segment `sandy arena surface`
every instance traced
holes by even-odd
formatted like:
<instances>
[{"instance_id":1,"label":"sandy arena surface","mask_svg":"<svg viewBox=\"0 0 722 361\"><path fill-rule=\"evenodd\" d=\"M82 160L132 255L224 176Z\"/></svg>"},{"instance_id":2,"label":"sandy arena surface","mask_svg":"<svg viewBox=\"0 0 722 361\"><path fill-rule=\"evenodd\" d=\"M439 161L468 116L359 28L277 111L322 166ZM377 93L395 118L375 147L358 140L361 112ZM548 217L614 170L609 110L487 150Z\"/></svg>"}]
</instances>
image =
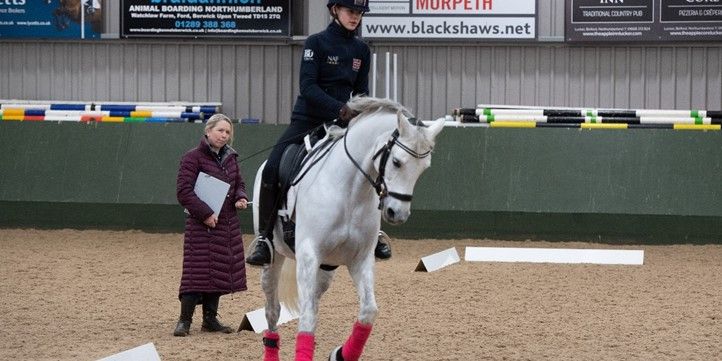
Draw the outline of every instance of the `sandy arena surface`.
<instances>
[{"instance_id":1,"label":"sandy arena surface","mask_svg":"<svg viewBox=\"0 0 722 361\"><path fill-rule=\"evenodd\" d=\"M462 240L394 240L394 259L377 264L376 290L380 313L365 352L363 360L710 360L722 355L722 245L623 246L583 243L516 242L466 239ZM180 310L177 295L182 259L182 234L152 234L135 231L19 230L0 230L0 296L0 360L96 360L152 341L163 360L261 360L261 335L246 331L229 335L200 332L201 310L198 306L189 338L171 336ZM420 258L454 246L463 258L464 246L487 246L643 249L646 257L644 266L528 264L462 262L432 273L413 272ZM357 314L357 297L345 268L339 268L334 282L321 303L317 334L316 360L325 360L330 350L344 341ZM248 270L249 291L221 297L220 321L237 328L245 313L264 306L257 268ZM282 360L292 360L297 321L280 326Z\"/></svg>"}]
</instances>

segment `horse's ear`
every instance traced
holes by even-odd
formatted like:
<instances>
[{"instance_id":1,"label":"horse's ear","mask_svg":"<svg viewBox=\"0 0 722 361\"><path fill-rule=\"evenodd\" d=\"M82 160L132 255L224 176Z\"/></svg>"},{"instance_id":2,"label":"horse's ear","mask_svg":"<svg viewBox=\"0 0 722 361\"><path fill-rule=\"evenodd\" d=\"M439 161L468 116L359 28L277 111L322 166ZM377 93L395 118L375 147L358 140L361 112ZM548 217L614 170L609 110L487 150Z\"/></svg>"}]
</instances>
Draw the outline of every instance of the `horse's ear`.
<instances>
[{"instance_id":1,"label":"horse's ear","mask_svg":"<svg viewBox=\"0 0 722 361\"><path fill-rule=\"evenodd\" d=\"M445 122L445 118L439 118L430 125L427 131L427 132L431 138L431 139L435 139L436 136L440 133L444 126Z\"/></svg>"},{"instance_id":2,"label":"horse's ear","mask_svg":"<svg viewBox=\"0 0 722 361\"><path fill-rule=\"evenodd\" d=\"M397 123L398 123L397 127L401 135L406 134L409 132L412 125L405 116L402 111L398 111L397 114Z\"/></svg>"}]
</instances>

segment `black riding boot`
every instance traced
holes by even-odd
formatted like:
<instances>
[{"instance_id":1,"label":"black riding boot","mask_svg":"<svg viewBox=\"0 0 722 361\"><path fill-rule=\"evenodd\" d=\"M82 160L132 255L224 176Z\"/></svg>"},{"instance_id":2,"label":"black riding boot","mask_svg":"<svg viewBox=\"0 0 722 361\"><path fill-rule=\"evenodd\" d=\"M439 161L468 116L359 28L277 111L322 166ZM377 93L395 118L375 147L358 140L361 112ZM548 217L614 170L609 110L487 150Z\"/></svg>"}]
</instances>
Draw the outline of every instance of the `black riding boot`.
<instances>
[{"instance_id":1,"label":"black riding boot","mask_svg":"<svg viewBox=\"0 0 722 361\"><path fill-rule=\"evenodd\" d=\"M173 334L175 336L181 336L181 337L189 335L190 326L192 322L192 318L196 304L197 304L200 296L193 294L184 294L180 296L181 307L181 311L180 316Z\"/></svg>"},{"instance_id":2,"label":"black riding boot","mask_svg":"<svg viewBox=\"0 0 722 361\"><path fill-rule=\"evenodd\" d=\"M220 294L203 294L203 316L202 331L213 332L231 333L234 331L229 327L221 324L217 318L217 314Z\"/></svg>"},{"instance_id":3,"label":"black riding boot","mask_svg":"<svg viewBox=\"0 0 722 361\"><path fill-rule=\"evenodd\" d=\"M263 266L272 262L272 250L269 244L273 238L273 227L275 223L277 214L276 206L278 191L278 186L264 182L261 187L259 199L259 235L255 241L255 247L252 253L246 258L246 262L251 265L258 266Z\"/></svg>"}]
</instances>

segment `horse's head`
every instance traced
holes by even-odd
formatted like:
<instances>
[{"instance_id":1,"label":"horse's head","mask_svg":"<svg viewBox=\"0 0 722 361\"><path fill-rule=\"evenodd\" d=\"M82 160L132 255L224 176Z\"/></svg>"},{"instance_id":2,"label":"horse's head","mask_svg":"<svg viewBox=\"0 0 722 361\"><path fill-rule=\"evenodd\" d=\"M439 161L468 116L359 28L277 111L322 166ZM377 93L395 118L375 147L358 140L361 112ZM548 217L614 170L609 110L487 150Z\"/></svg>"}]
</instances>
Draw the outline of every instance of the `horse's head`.
<instances>
[{"instance_id":1,"label":"horse's head","mask_svg":"<svg viewBox=\"0 0 722 361\"><path fill-rule=\"evenodd\" d=\"M431 153L435 143L435 139L444 126L444 119L440 118L427 127L419 121L410 122L400 110L397 114L397 128L389 138L380 140L374 159L374 165L384 184L383 192L380 205L383 219L389 224L400 224L405 222L410 214L410 207L414 186L421 174L431 165Z\"/></svg>"}]
</instances>

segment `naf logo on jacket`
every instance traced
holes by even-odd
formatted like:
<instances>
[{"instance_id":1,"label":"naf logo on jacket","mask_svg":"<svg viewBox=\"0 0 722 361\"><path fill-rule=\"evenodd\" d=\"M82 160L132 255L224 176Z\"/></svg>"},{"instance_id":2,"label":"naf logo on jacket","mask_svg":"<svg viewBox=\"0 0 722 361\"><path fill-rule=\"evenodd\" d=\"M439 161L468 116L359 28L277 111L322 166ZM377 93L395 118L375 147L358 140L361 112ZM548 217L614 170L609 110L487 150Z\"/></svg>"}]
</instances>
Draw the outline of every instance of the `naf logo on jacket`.
<instances>
[{"instance_id":1,"label":"naf logo on jacket","mask_svg":"<svg viewBox=\"0 0 722 361\"><path fill-rule=\"evenodd\" d=\"M327 55L327 64L332 65L338 65L339 63L339 56L333 56L329 55L328 57Z\"/></svg>"}]
</instances>

